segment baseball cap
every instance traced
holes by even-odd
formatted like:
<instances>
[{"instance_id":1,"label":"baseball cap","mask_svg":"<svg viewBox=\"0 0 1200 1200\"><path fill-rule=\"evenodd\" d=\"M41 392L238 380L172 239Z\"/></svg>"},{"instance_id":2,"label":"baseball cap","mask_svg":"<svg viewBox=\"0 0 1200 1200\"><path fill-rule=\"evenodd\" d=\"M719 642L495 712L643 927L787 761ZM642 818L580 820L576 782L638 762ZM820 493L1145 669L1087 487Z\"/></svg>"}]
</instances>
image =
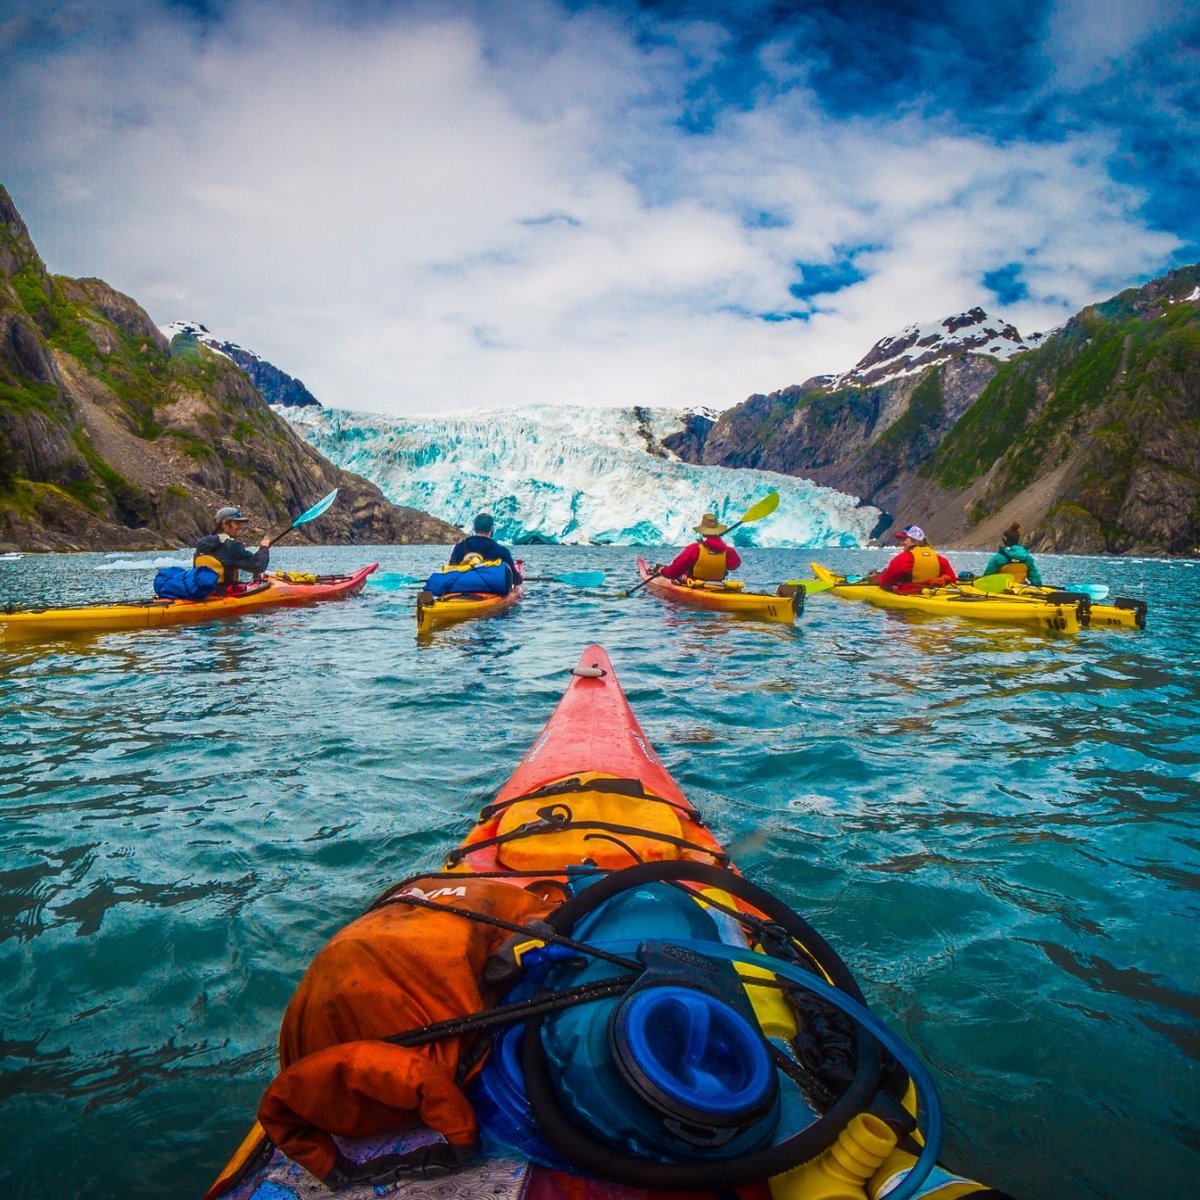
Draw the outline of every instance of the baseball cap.
<instances>
[{"instance_id":1,"label":"baseball cap","mask_svg":"<svg viewBox=\"0 0 1200 1200\"><path fill-rule=\"evenodd\" d=\"M910 525L894 535L897 539L910 538L917 541L925 541L925 534L922 528L916 525Z\"/></svg>"},{"instance_id":2,"label":"baseball cap","mask_svg":"<svg viewBox=\"0 0 1200 1200\"><path fill-rule=\"evenodd\" d=\"M250 521L248 517L244 515L239 507L227 506L219 509L216 514L215 519L218 524L224 521L236 521L245 522Z\"/></svg>"}]
</instances>

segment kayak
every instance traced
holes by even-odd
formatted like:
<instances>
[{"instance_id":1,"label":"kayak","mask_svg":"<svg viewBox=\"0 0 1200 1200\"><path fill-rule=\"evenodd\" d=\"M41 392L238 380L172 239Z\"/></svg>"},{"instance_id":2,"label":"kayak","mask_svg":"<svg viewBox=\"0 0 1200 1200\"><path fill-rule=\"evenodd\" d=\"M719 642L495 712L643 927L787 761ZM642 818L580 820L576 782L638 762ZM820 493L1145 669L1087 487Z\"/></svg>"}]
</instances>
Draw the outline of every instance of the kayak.
<instances>
[{"instance_id":1,"label":"kayak","mask_svg":"<svg viewBox=\"0 0 1200 1200\"><path fill-rule=\"evenodd\" d=\"M477 592L450 593L437 598L425 590L418 594L415 613L418 633L427 633L449 624L468 619L496 615L514 606L522 597L522 588L517 586L505 595ZM523 562L517 559L516 564L518 572L523 572Z\"/></svg>"},{"instance_id":2,"label":"kayak","mask_svg":"<svg viewBox=\"0 0 1200 1200\"><path fill-rule=\"evenodd\" d=\"M225 594L200 601L157 599L90 606L19 611L10 609L0 610L0 641L8 641L138 629L203 622L246 614L271 607L296 606L324 600L345 598L361 592L369 575L379 566L373 563L351 574L319 576L276 573L227 589Z\"/></svg>"},{"instance_id":3,"label":"kayak","mask_svg":"<svg viewBox=\"0 0 1200 1200\"><path fill-rule=\"evenodd\" d=\"M671 601L691 606L733 613L741 616L791 624L803 610L805 594L801 591L792 596L771 594L746 590L735 580L719 583L696 581L681 584L653 574L651 566L639 557L636 562L640 579L646 583L646 590Z\"/></svg>"},{"instance_id":4,"label":"kayak","mask_svg":"<svg viewBox=\"0 0 1200 1200\"><path fill-rule=\"evenodd\" d=\"M1016 585L1001 593L985 593L965 583L961 589L968 594L978 595L987 594L997 595L1006 600L1013 599L1031 603L1053 603L1055 597L1062 597L1066 592L1074 597L1076 603L1083 601L1080 611L1081 624L1089 628L1114 628L1145 629L1148 609L1147 602L1138 599L1116 598L1110 603L1097 602L1085 593L1045 586L1040 587L1026 584Z\"/></svg>"},{"instance_id":5,"label":"kayak","mask_svg":"<svg viewBox=\"0 0 1200 1200\"><path fill-rule=\"evenodd\" d=\"M441 868L396 882L316 954L285 1014L279 1040L281 1069L264 1094L253 1127L206 1195L206 1200L299 1200L333 1192L344 1200L453 1196L457 1200L642 1200L669 1192L756 1200L1012 1198L936 1164L943 1120L932 1079L914 1052L871 1012L847 965L809 923L736 869L648 742L601 646L586 648L557 708L519 765Z\"/></svg>"},{"instance_id":6,"label":"kayak","mask_svg":"<svg viewBox=\"0 0 1200 1200\"><path fill-rule=\"evenodd\" d=\"M1075 633L1079 631L1086 598L1082 597L1063 603L1038 602L1007 598L1007 593L992 594L950 586L911 595L892 593L873 584L845 582L843 577L815 562L810 565L818 581L834 583L833 590L840 598L865 601L876 606L930 614L1060 633Z\"/></svg>"}]
</instances>

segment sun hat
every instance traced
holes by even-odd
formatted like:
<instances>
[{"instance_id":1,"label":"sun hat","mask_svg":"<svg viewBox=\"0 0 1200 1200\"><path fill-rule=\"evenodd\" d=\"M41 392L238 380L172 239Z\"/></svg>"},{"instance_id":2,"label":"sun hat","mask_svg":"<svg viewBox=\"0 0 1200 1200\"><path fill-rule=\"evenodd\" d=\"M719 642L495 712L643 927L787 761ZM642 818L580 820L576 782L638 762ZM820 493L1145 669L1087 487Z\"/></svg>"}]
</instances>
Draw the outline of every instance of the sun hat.
<instances>
[{"instance_id":1,"label":"sun hat","mask_svg":"<svg viewBox=\"0 0 1200 1200\"><path fill-rule=\"evenodd\" d=\"M706 511L698 525L693 527L694 531L702 536L718 536L728 531L729 525L720 523L714 514Z\"/></svg>"},{"instance_id":2,"label":"sun hat","mask_svg":"<svg viewBox=\"0 0 1200 1200\"><path fill-rule=\"evenodd\" d=\"M217 524L226 521L248 522L249 518L242 513L240 507L227 506L219 509L216 513L215 519Z\"/></svg>"},{"instance_id":3,"label":"sun hat","mask_svg":"<svg viewBox=\"0 0 1200 1200\"><path fill-rule=\"evenodd\" d=\"M910 525L893 536L898 539L910 538L917 541L925 541L925 534L922 528L916 525Z\"/></svg>"}]
</instances>

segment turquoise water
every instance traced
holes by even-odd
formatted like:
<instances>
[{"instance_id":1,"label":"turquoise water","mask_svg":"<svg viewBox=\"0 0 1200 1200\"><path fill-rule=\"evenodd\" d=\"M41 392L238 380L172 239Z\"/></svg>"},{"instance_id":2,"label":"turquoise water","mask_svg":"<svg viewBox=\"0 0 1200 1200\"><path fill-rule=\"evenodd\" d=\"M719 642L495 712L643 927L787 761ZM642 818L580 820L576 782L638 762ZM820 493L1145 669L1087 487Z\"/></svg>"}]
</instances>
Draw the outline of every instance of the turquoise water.
<instances>
[{"instance_id":1,"label":"turquoise water","mask_svg":"<svg viewBox=\"0 0 1200 1200\"><path fill-rule=\"evenodd\" d=\"M915 1045L936 1074L948 1114L947 1161L1027 1200L1190 1195L1200 1174L1200 963L1196 937L1200 872L1200 631L1187 619L1200 599L1200 564L1047 558L1042 571L1062 583L1101 582L1152 604L1147 632L1097 631L1059 639L908 617L817 595L794 630L542 584L508 616L459 626L418 645L413 635L412 592L369 589L360 599L211 625L0 649L0 943L3 1152L0 1196L15 1198L199 1196L241 1138L271 1070L278 1019L311 954L390 881L437 862L530 746L588 641L604 643L649 737L746 873L776 890L821 929L856 971L874 1008ZM103 555L53 555L0 564L0 603L145 595L152 571L95 571ZM281 549L281 566L334 571L378 557L387 570L421 575L441 558L436 548ZM527 555L534 572L606 568L615 588L633 580L630 550L538 548ZM801 552L747 551L746 579L772 582L809 573ZM880 555L839 550L822 556L841 569L863 569ZM985 556L954 555L957 566L979 569Z\"/></svg>"}]
</instances>

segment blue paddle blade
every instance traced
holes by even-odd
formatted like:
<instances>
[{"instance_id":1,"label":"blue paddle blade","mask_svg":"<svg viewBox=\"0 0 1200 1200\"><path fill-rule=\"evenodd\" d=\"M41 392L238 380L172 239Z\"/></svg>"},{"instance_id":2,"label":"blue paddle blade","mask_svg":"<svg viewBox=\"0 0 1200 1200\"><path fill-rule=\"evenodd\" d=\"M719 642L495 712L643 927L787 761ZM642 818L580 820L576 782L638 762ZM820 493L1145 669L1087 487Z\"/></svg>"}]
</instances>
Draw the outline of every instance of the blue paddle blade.
<instances>
[{"instance_id":1,"label":"blue paddle blade","mask_svg":"<svg viewBox=\"0 0 1200 1200\"><path fill-rule=\"evenodd\" d=\"M372 588L393 591L414 586L423 581L402 573L394 572L378 572L371 581Z\"/></svg>"},{"instance_id":2,"label":"blue paddle blade","mask_svg":"<svg viewBox=\"0 0 1200 1200\"><path fill-rule=\"evenodd\" d=\"M334 490L291 522L293 528L308 522L322 515L336 500L339 490L335 488Z\"/></svg>"},{"instance_id":3,"label":"blue paddle blade","mask_svg":"<svg viewBox=\"0 0 1200 1200\"><path fill-rule=\"evenodd\" d=\"M601 571L581 571L579 572L565 572L552 577L557 581L574 586L583 587L594 587L603 585L605 581L605 573Z\"/></svg>"},{"instance_id":4,"label":"blue paddle blade","mask_svg":"<svg viewBox=\"0 0 1200 1200\"><path fill-rule=\"evenodd\" d=\"M1107 598L1110 592L1110 588L1106 585L1085 583L1072 586L1066 590L1081 592L1085 593L1094 601L1101 601Z\"/></svg>"}]
</instances>

